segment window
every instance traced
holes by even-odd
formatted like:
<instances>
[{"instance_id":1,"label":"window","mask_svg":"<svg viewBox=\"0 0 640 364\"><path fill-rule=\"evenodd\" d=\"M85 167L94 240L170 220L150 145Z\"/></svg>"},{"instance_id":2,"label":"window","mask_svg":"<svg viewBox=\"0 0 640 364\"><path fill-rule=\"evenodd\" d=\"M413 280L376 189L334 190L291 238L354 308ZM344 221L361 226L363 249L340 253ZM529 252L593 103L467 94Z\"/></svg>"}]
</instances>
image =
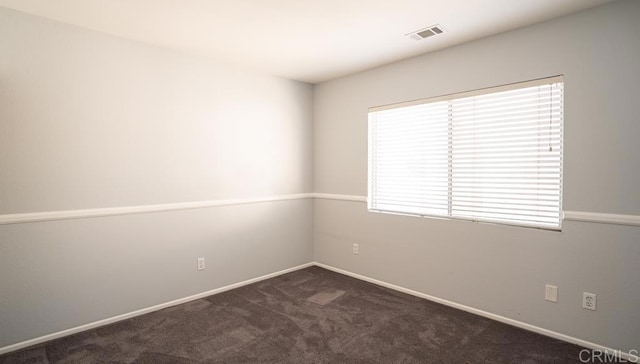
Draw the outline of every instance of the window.
<instances>
[{"instance_id":1,"label":"window","mask_svg":"<svg viewBox=\"0 0 640 364\"><path fill-rule=\"evenodd\" d=\"M562 218L563 76L550 78L386 106L371 108L369 112L369 148L368 207L370 211L450 218L508 224L560 230Z\"/></svg>"}]
</instances>

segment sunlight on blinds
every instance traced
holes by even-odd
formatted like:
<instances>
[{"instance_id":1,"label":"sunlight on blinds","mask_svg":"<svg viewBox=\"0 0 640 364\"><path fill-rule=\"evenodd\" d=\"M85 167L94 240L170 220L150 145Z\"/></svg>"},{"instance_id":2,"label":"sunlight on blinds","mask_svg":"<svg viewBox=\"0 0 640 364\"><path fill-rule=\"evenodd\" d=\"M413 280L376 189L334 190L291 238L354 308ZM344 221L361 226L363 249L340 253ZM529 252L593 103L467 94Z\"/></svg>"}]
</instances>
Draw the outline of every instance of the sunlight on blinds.
<instances>
[{"instance_id":1,"label":"sunlight on blinds","mask_svg":"<svg viewBox=\"0 0 640 364\"><path fill-rule=\"evenodd\" d=\"M563 95L562 77L550 78L432 99L371 109L369 113L369 179L368 208L375 211L504 223L554 229L561 228Z\"/></svg>"}]
</instances>

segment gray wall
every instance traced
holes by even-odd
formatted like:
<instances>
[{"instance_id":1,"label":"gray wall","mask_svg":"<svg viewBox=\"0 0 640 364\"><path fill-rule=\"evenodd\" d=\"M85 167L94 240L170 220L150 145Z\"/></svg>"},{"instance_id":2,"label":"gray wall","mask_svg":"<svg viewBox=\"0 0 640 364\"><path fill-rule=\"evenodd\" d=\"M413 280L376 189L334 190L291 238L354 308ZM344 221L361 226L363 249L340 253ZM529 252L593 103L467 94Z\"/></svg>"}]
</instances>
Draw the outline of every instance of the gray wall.
<instances>
[{"instance_id":1,"label":"gray wall","mask_svg":"<svg viewBox=\"0 0 640 364\"><path fill-rule=\"evenodd\" d=\"M312 192L312 86L165 50L0 8L0 214L133 206L232 198L244 198ZM146 214L7 225L0 225L0 348L21 341L173 300L312 261L312 201L308 199ZM196 272L196 257L207 258L207 270Z\"/></svg>"},{"instance_id":2,"label":"gray wall","mask_svg":"<svg viewBox=\"0 0 640 364\"><path fill-rule=\"evenodd\" d=\"M640 135L640 71L640 1L620 1L599 8L476 41L317 85L314 90L314 192L365 196L367 191L367 111L369 107L562 74L565 80L564 210L640 215L640 145L637 140ZM640 350L640 227L566 221L560 233L524 228L369 213L364 203L316 199L314 210L314 257L316 261L602 345L625 350ZM598 310L594 312L581 309L582 291L598 294ZM544 300L544 283L559 286L559 302L555 304ZM360 243L360 255L351 255L351 243Z\"/></svg>"},{"instance_id":3,"label":"gray wall","mask_svg":"<svg viewBox=\"0 0 640 364\"><path fill-rule=\"evenodd\" d=\"M69 26L0 8L0 214L143 205L312 192L366 195L366 115L368 107L559 74L565 74L565 210L640 215L638 123L640 86L639 1L623 1L557 20L473 42L315 86L306 85ZM639 349L640 332L640 233L637 227L565 221L562 233L493 225L368 213L363 203L328 200L293 200L258 204L0 226L0 347L216 288L315 260L388 282L614 348ZM598 312L580 308L582 290L598 293ZM543 301L544 283L560 286L558 304ZM195 257L207 257L207 270L195 272ZM360 256L351 255L351 243L360 243Z\"/></svg>"}]
</instances>

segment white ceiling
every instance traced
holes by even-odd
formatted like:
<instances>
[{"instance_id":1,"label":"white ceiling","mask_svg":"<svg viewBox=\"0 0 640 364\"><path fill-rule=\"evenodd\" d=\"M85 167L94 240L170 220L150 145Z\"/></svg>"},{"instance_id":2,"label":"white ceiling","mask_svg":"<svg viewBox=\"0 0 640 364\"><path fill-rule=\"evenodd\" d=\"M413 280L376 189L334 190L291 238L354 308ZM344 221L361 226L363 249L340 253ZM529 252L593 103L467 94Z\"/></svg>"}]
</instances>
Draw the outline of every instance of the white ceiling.
<instances>
[{"instance_id":1,"label":"white ceiling","mask_svg":"<svg viewBox=\"0 0 640 364\"><path fill-rule=\"evenodd\" d=\"M310 83L316 83L457 44L575 12L612 1L608 0L54 0L0 0L0 5L28 13L127 38L236 64L281 76ZM417 42L406 38L405 34L437 23L448 31L444 34Z\"/></svg>"}]
</instances>

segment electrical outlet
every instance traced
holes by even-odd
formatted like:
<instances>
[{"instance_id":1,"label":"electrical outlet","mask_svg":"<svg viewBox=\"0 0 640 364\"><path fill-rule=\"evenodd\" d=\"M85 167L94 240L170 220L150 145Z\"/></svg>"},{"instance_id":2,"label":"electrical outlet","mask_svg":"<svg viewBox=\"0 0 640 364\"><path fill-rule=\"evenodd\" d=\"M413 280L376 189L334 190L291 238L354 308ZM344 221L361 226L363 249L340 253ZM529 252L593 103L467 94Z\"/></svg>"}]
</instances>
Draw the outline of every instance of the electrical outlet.
<instances>
[{"instance_id":1,"label":"electrical outlet","mask_svg":"<svg viewBox=\"0 0 640 364\"><path fill-rule=\"evenodd\" d=\"M582 307L585 309L594 310L595 312L596 308L596 294L593 293L583 292L583 302Z\"/></svg>"},{"instance_id":2,"label":"electrical outlet","mask_svg":"<svg viewBox=\"0 0 640 364\"><path fill-rule=\"evenodd\" d=\"M359 253L359 244L355 243L353 245L353 254L358 255Z\"/></svg>"},{"instance_id":3,"label":"electrical outlet","mask_svg":"<svg viewBox=\"0 0 640 364\"><path fill-rule=\"evenodd\" d=\"M545 284L545 299L548 301L553 302L557 302L558 300L558 287L556 286L551 285L547 284L546 286Z\"/></svg>"},{"instance_id":4,"label":"electrical outlet","mask_svg":"<svg viewBox=\"0 0 640 364\"><path fill-rule=\"evenodd\" d=\"M203 257L197 259L197 269L198 271L206 269L205 268L205 258Z\"/></svg>"}]
</instances>

